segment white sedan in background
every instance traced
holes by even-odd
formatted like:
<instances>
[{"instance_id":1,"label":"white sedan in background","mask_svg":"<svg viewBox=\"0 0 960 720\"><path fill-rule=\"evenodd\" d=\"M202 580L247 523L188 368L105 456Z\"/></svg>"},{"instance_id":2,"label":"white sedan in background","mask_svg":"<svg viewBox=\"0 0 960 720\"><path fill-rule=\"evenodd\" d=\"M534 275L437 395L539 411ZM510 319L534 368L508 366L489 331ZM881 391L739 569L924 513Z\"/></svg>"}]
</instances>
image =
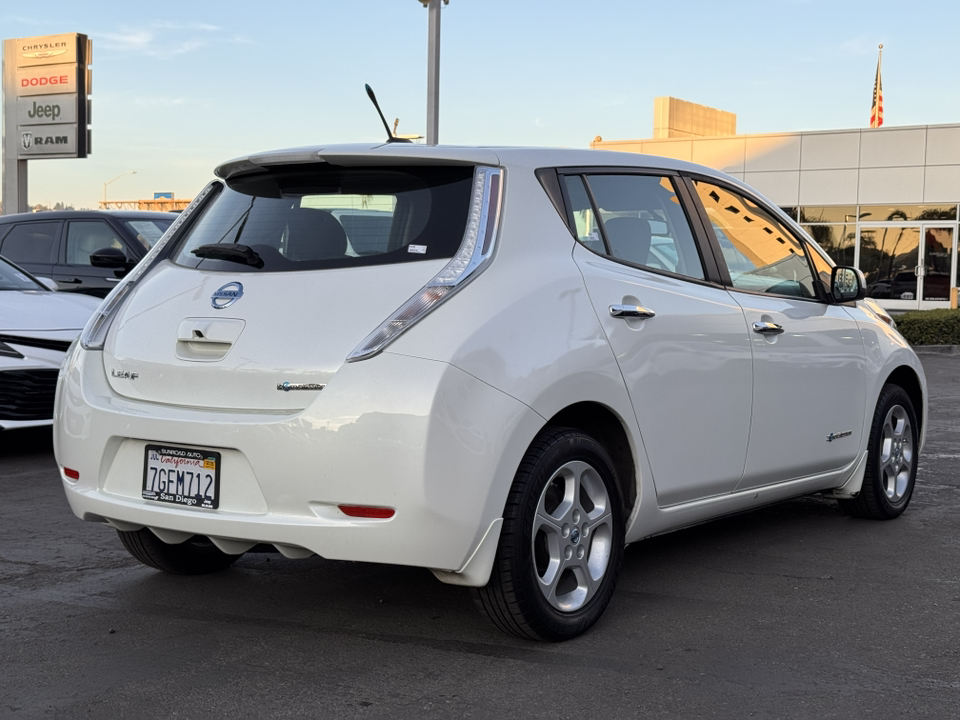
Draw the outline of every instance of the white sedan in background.
<instances>
[{"instance_id":1,"label":"white sedan in background","mask_svg":"<svg viewBox=\"0 0 960 720\"><path fill-rule=\"evenodd\" d=\"M58 390L55 444L64 490L76 516L114 528L131 555L150 567L181 575L221 571L258 544L272 544L281 554L428 567L443 582L473 587L481 607L500 629L528 638L560 641L580 634L599 618L614 592L626 543L807 493L824 492L854 516L891 520L905 511L913 491L927 410L923 368L889 316L865 298L864 278L856 268L837 267L793 221L741 181L702 166L642 155L569 150L433 147L394 144L286 150L244 157L218 167L217 176L99 308L64 364ZM876 531L850 526L848 553L876 538ZM376 222L351 222L350 208L378 210Z\"/></svg>"},{"instance_id":2,"label":"white sedan in background","mask_svg":"<svg viewBox=\"0 0 960 720\"><path fill-rule=\"evenodd\" d=\"M82 295L55 292L38 279L0 257L0 430L39 426L52 424L56 383L60 365L68 348L100 303L98 299Z\"/></svg>"}]
</instances>

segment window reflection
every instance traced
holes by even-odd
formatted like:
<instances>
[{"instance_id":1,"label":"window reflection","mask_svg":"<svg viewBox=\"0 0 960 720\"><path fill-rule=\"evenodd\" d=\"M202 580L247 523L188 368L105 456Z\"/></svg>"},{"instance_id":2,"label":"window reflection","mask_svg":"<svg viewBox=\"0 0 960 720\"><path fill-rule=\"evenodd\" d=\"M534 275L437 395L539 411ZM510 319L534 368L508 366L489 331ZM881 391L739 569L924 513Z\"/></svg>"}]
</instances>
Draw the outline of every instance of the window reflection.
<instances>
[{"instance_id":1,"label":"window reflection","mask_svg":"<svg viewBox=\"0 0 960 720\"><path fill-rule=\"evenodd\" d=\"M936 301L950 301L950 273L952 260L954 228L926 228L924 235L924 257L923 300Z\"/></svg>"},{"instance_id":2,"label":"window reflection","mask_svg":"<svg viewBox=\"0 0 960 720\"><path fill-rule=\"evenodd\" d=\"M855 220L857 216L856 206L805 206L800 209L800 223L848 223Z\"/></svg>"},{"instance_id":3,"label":"window reflection","mask_svg":"<svg viewBox=\"0 0 960 720\"><path fill-rule=\"evenodd\" d=\"M860 218L862 222L893 222L914 221L957 220L957 205L913 205L906 204L897 206L881 205L860 205Z\"/></svg>"},{"instance_id":4,"label":"window reflection","mask_svg":"<svg viewBox=\"0 0 960 720\"><path fill-rule=\"evenodd\" d=\"M881 228L860 228L860 269L864 272L867 282L867 293L868 297L904 300L915 300L917 288L916 270L919 256L920 228L915 226Z\"/></svg>"},{"instance_id":5,"label":"window reflection","mask_svg":"<svg viewBox=\"0 0 960 720\"><path fill-rule=\"evenodd\" d=\"M856 231L856 224L852 225L803 225L802 227L833 260L838 265L851 266L855 265Z\"/></svg>"},{"instance_id":6,"label":"window reflection","mask_svg":"<svg viewBox=\"0 0 960 720\"><path fill-rule=\"evenodd\" d=\"M809 298L816 297L812 273L802 244L772 215L745 197L719 186L696 180L695 187L714 230L734 287L745 290Z\"/></svg>"}]
</instances>

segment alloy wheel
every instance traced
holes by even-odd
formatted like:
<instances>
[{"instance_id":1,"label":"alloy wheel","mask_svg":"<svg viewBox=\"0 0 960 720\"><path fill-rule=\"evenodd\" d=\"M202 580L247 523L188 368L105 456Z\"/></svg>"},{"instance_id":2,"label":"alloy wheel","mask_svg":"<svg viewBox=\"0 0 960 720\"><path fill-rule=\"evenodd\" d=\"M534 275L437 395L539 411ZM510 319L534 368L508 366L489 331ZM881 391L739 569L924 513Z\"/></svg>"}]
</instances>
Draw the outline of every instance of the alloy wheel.
<instances>
[{"instance_id":1,"label":"alloy wheel","mask_svg":"<svg viewBox=\"0 0 960 720\"><path fill-rule=\"evenodd\" d=\"M561 466L546 484L538 502L532 530L532 551L538 586L549 604L561 612L574 612L589 602L597 592L610 563L614 532L610 498L603 480L595 468L583 461L572 461Z\"/></svg>"}]
</instances>

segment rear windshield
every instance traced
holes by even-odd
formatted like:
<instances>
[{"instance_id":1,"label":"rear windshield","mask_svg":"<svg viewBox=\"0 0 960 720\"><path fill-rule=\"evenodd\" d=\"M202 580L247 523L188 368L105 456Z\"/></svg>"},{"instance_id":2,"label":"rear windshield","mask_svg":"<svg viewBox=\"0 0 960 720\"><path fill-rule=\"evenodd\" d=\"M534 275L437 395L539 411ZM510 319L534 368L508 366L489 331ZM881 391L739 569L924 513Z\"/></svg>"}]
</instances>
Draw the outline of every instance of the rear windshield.
<instances>
[{"instance_id":1,"label":"rear windshield","mask_svg":"<svg viewBox=\"0 0 960 720\"><path fill-rule=\"evenodd\" d=\"M461 243L467 220L473 176L473 167L347 168L319 164L288 166L231 181L207 207L179 243L173 261L184 266L227 271L275 272L401 263L452 257Z\"/></svg>"},{"instance_id":2,"label":"rear windshield","mask_svg":"<svg viewBox=\"0 0 960 720\"><path fill-rule=\"evenodd\" d=\"M0 258L0 291L13 290L47 290L47 288L40 285L18 268Z\"/></svg>"}]
</instances>

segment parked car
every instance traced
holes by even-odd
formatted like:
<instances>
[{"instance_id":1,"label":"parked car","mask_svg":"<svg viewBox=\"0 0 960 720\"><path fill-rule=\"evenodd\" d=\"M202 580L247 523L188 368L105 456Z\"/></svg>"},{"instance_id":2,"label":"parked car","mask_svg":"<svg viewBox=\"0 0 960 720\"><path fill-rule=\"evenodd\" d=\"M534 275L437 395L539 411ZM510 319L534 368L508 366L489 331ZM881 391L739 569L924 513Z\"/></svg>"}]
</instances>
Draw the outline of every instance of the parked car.
<instances>
[{"instance_id":1,"label":"parked car","mask_svg":"<svg viewBox=\"0 0 960 720\"><path fill-rule=\"evenodd\" d=\"M126 272L144 256L177 217L175 213L130 211L51 211L0 216L0 254L35 275L53 278L63 292L79 292L103 298L117 285ZM106 249L112 251L97 259L97 252Z\"/></svg>"},{"instance_id":2,"label":"parked car","mask_svg":"<svg viewBox=\"0 0 960 720\"><path fill-rule=\"evenodd\" d=\"M42 281L0 257L0 430L46 425L52 424L55 390L59 368L67 350L99 304L98 300L86 296L53 292Z\"/></svg>"},{"instance_id":3,"label":"parked car","mask_svg":"<svg viewBox=\"0 0 960 720\"><path fill-rule=\"evenodd\" d=\"M882 519L900 516L911 500L928 412L923 368L887 313L864 297L864 276L855 268L837 267L787 216L744 184L723 173L671 159L595 151L432 147L391 144L280 151L229 161L142 262L109 296L66 361L58 392L55 450L68 500L76 516L113 527L132 556L154 568L183 575L224 570L246 551L267 543L286 555L428 567L443 582L471 587L496 626L523 637L559 641L581 634L599 618L614 592L626 543L799 495L824 492L852 515ZM354 207L363 198L393 214L388 228L351 253L343 223L325 207ZM875 536L851 526L849 553Z\"/></svg>"}]
</instances>

